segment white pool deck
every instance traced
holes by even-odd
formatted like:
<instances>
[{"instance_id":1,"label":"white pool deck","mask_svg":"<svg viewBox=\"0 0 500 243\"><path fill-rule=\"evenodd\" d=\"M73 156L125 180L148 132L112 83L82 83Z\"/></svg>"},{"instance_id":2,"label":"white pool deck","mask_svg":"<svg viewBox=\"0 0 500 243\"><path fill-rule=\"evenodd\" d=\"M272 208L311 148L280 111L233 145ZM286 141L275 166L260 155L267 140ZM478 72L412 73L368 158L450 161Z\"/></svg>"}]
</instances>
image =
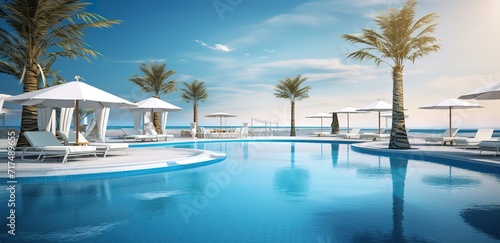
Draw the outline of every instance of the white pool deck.
<instances>
[{"instance_id":1,"label":"white pool deck","mask_svg":"<svg viewBox=\"0 0 500 243\"><path fill-rule=\"evenodd\" d=\"M87 174L120 172L164 168L171 166L186 165L193 165L210 161L221 161L227 156L221 152L189 149L178 149L158 147L142 147L136 148L132 147L126 152L122 151L110 152L105 159L100 155L96 158L92 156L69 157L68 162L62 163L62 157L48 158L43 161L35 161L21 160L21 151L16 151L15 166L10 168L15 172L15 178L26 177L39 177L66 176ZM474 163L486 163L500 166L500 155L494 157L494 151L485 151L480 155L478 149L467 149L455 146L449 146L437 144L429 144L418 138L410 138L412 149L406 150L400 150L388 149L388 140L376 141L348 139L341 139L329 137L308 137L304 136L292 137L275 137L252 137L239 140L263 141L270 140L303 140L320 141L363 142L352 144L360 151L383 152L411 154L417 156L432 156L452 161L456 160ZM6 141L0 141L0 175L4 179L9 176L6 150ZM177 138L173 141L159 142L166 144L180 142L191 142L195 140L188 138ZM197 139L197 141L218 140L216 139ZM134 144L149 144L140 142Z\"/></svg>"}]
</instances>

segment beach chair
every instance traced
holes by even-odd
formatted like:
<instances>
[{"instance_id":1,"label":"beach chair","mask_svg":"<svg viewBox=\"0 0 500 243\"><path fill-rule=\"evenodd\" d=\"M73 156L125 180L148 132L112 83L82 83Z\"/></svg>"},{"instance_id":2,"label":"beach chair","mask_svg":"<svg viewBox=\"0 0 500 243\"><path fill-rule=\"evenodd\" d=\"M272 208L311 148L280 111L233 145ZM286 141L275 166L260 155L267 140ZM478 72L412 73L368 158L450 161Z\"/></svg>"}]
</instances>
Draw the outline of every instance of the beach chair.
<instances>
[{"instance_id":1,"label":"beach chair","mask_svg":"<svg viewBox=\"0 0 500 243\"><path fill-rule=\"evenodd\" d=\"M357 128L353 129L350 129L352 130L348 133L340 133L335 136L341 138L347 139L345 138L360 138L360 134L359 133L361 129Z\"/></svg>"},{"instance_id":2,"label":"beach chair","mask_svg":"<svg viewBox=\"0 0 500 243\"><path fill-rule=\"evenodd\" d=\"M122 130L124 133L124 141L128 139L133 139L134 142L139 141L147 141L148 139L152 139L152 136L144 135L146 134L141 134L134 128L122 128Z\"/></svg>"},{"instance_id":3,"label":"beach chair","mask_svg":"<svg viewBox=\"0 0 500 243\"><path fill-rule=\"evenodd\" d=\"M378 140L384 138L390 138L390 129L384 128L385 129L381 129L381 133L380 134L376 133L366 133L360 134L360 138L363 139L367 139Z\"/></svg>"},{"instance_id":4,"label":"beach chair","mask_svg":"<svg viewBox=\"0 0 500 243\"><path fill-rule=\"evenodd\" d=\"M229 132L228 135L229 138L237 138L241 137L241 128L240 127L236 128L233 132Z\"/></svg>"},{"instance_id":5,"label":"beach chair","mask_svg":"<svg viewBox=\"0 0 500 243\"><path fill-rule=\"evenodd\" d=\"M449 142L451 144L455 139L455 135L458 133L459 129L457 128L452 128L451 131L451 138L450 135L450 129L447 129L445 132L438 136L429 136L424 138L426 143L440 143L443 145L444 145Z\"/></svg>"},{"instance_id":6,"label":"beach chair","mask_svg":"<svg viewBox=\"0 0 500 243\"><path fill-rule=\"evenodd\" d=\"M463 137L457 137L455 140L456 145L463 145L467 148L472 146L473 147L477 147L480 142L483 141L489 141L493 140L492 137L494 130L495 129L486 128L482 128L484 129L478 129L474 137L473 138Z\"/></svg>"},{"instance_id":7,"label":"beach chair","mask_svg":"<svg viewBox=\"0 0 500 243\"><path fill-rule=\"evenodd\" d=\"M108 152L121 151L125 151L128 155L128 150L129 146L128 143L109 143L93 142L89 142L82 133L80 133L79 138L79 143L85 143L91 146L95 146L96 148L96 153L101 153L103 154L103 158L105 158L108 153ZM76 132L74 131L70 131L68 135L60 131L57 132L66 145L71 145L76 143Z\"/></svg>"},{"instance_id":8,"label":"beach chair","mask_svg":"<svg viewBox=\"0 0 500 243\"><path fill-rule=\"evenodd\" d=\"M496 157L500 151L500 140L495 140L497 141L481 141L478 145L478 146L480 150L479 154L480 154L485 150L491 151L495 151L495 153L494 157Z\"/></svg>"},{"instance_id":9,"label":"beach chair","mask_svg":"<svg viewBox=\"0 0 500 243\"><path fill-rule=\"evenodd\" d=\"M150 138L151 139L156 139L154 140L159 141L159 139L164 139L166 142L168 139L173 140L174 138L175 137L171 134L158 134L154 128L147 128L145 130L147 134Z\"/></svg>"},{"instance_id":10,"label":"beach chair","mask_svg":"<svg viewBox=\"0 0 500 243\"><path fill-rule=\"evenodd\" d=\"M64 146L51 132L37 131L34 132L24 132L24 135L28 141L30 143L31 147L24 148L23 153L22 151L21 159L26 160L25 156L32 155L38 155L37 159L42 161L47 157L63 157L62 163L66 163L69 156L94 155L97 160L96 150L96 146Z\"/></svg>"}]
</instances>

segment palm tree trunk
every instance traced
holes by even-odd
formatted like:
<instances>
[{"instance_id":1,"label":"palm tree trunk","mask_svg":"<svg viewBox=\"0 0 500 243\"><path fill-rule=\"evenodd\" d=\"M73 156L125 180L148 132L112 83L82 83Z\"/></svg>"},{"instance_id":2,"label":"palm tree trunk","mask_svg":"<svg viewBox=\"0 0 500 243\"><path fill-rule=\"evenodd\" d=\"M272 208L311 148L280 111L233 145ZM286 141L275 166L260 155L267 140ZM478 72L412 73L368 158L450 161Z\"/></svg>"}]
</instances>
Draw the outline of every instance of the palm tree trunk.
<instances>
[{"instance_id":1,"label":"palm tree trunk","mask_svg":"<svg viewBox=\"0 0 500 243\"><path fill-rule=\"evenodd\" d=\"M337 113L333 113L332 116L331 130L331 134L338 134L340 130L339 128L339 124L338 117Z\"/></svg>"},{"instance_id":2,"label":"palm tree trunk","mask_svg":"<svg viewBox=\"0 0 500 243\"><path fill-rule=\"evenodd\" d=\"M293 101L291 101L291 125L290 136L296 136L295 125L295 102Z\"/></svg>"},{"instance_id":3,"label":"palm tree trunk","mask_svg":"<svg viewBox=\"0 0 500 243\"><path fill-rule=\"evenodd\" d=\"M153 113L155 130L158 134L162 134L161 121L161 117L160 112L155 112Z\"/></svg>"},{"instance_id":4,"label":"palm tree trunk","mask_svg":"<svg viewBox=\"0 0 500 243\"><path fill-rule=\"evenodd\" d=\"M23 133L27 131L38 131L37 116L37 110L35 106L23 106L21 120L21 130L19 138L17 145L19 147L29 147L30 145L26 138L24 137ZM25 78L23 84L23 91L24 93L38 90L38 68L36 64L32 64L31 66L27 66L26 71Z\"/></svg>"},{"instance_id":5,"label":"palm tree trunk","mask_svg":"<svg viewBox=\"0 0 500 243\"><path fill-rule=\"evenodd\" d=\"M411 148L408 140L405 123L404 110L403 77L403 66L394 66L393 69L393 97L392 124L391 135L389 145L389 149L407 149Z\"/></svg>"},{"instance_id":6,"label":"palm tree trunk","mask_svg":"<svg viewBox=\"0 0 500 243\"><path fill-rule=\"evenodd\" d=\"M198 123L198 106L196 102L194 102L193 107L193 123L194 121L197 125Z\"/></svg>"}]
</instances>

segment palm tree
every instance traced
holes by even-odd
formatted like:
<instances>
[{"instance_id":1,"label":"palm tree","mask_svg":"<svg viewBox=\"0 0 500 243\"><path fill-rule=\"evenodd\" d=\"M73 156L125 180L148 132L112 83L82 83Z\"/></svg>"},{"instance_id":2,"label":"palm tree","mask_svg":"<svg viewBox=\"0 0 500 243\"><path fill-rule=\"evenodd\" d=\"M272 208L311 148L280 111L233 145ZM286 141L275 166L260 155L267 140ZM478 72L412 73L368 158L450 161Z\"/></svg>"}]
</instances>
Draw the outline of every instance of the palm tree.
<instances>
[{"instance_id":1,"label":"palm tree","mask_svg":"<svg viewBox=\"0 0 500 243\"><path fill-rule=\"evenodd\" d=\"M300 87L308 78L302 78L301 75L297 75L296 77L292 79L288 77L284 80L278 82L281 82L275 86L275 94L276 98L281 98L289 100L291 103L291 127L290 136L296 136L295 125L295 102L309 97L308 93L311 88L310 86Z\"/></svg>"},{"instance_id":2,"label":"palm tree","mask_svg":"<svg viewBox=\"0 0 500 243\"><path fill-rule=\"evenodd\" d=\"M408 0L401 9L391 9L375 18L376 23L380 29L380 33L368 28L363 29L363 33L357 34L341 35L344 39L355 44L361 44L367 46L357 51L351 53L346 57L362 61L365 60L373 60L377 66L384 62L392 67L393 85L393 96L392 127L389 148L400 149L406 149L410 148L405 126L404 109L403 84L403 74L404 62L408 60L413 63L417 59L439 50L440 46L436 38L429 35L435 31L437 15L434 13L429 14L415 21L415 12L416 0Z\"/></svg>"},{"instance_id":3,"label":"palm tree","mask_svg":"<svg viewBox=\"0 0 500 243\"><path fill-rule=\"evenodd\" d=\"M143 62L139 68L139 69L145 76L140 76L136 75L128 80L138 85L141 89L143 91L147 93L152 93L154 97L159 99L161 94L167 94L176 90L176 81L171 80L167 81L171 76L175 74L175 71L171 70L166 70L166 63L152 63L151 62L149 66ZM156 132L160 134L162 132L161 129L160 115L159 112L154 112L154 124Z\"/></svg>"},{"instance_id":4,"label":"palm tree","mask_svg":"<svg viewBox=\"0 0 500 243\"><path fill-rule=\"evenodd\" d=\"M76 59L80 57L86 60L91 56L95 58L101 54L94 50L88 48L88 44L83 41L83 31L93 27L100 28L109 27L120 22L116 20L109 20L97 14L85 12L85 8L92 3L85 3L73 0L45 1L17 0L4 0L0 7L0 18L5 24L0 30L0 72L15 76L23 82L23 93L38 90L40 73L50 70L51 65L59 57L71 58ZM22 111L21 126L21 135L23 131L32 131L37 130L37 114L35 106L24 106ZM30 145L22 135L17 146L23 146Z\"/></svg>"},{"instance_id":5,"label":"palm tree","mask_svg":"<svg viewBox=\"0 0 500 243\"><path fill-rule=\"evenodd\" d=\"M198 104L207 100L208 98L207 90L203 81L199 81L195 80L193 82L189 83L183 82L184 86L184 88L182 88L182 92L181 96L183 100L184 101L188 103L193 101L193 120L197 125L198 119Z\"/></svg>"}]
</instances>

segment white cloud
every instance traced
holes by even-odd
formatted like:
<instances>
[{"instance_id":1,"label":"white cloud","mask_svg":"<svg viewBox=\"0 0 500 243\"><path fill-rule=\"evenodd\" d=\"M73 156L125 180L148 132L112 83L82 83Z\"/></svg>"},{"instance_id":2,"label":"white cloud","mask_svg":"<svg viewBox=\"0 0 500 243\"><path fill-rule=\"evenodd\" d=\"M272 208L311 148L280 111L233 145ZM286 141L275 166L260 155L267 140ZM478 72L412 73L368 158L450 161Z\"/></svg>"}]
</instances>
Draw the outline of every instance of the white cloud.
<instances>
[{"instance_id":1,"label":"white cloud","mask_svg":"<svg viewBox=\"0 0 500 243\"><path fill-rule=\"evenodd\" d=\"M216 50L226 52L230 52L236 50L234 49L222 44L216 44L213 46L211 46L204 42L200 40L193 40L203 46L213 50Z\"/></svg>"},{"instance_id":2,"label":"white cloud","mask_svg":"<svg viewBox=\"0 0 500 243\"><path fill-rule=\"evenodd\" d=\"M264 49L264 51L270 53L274 53L275 51L276 50L272 50Z\"/></svg>"}]
</instances>

